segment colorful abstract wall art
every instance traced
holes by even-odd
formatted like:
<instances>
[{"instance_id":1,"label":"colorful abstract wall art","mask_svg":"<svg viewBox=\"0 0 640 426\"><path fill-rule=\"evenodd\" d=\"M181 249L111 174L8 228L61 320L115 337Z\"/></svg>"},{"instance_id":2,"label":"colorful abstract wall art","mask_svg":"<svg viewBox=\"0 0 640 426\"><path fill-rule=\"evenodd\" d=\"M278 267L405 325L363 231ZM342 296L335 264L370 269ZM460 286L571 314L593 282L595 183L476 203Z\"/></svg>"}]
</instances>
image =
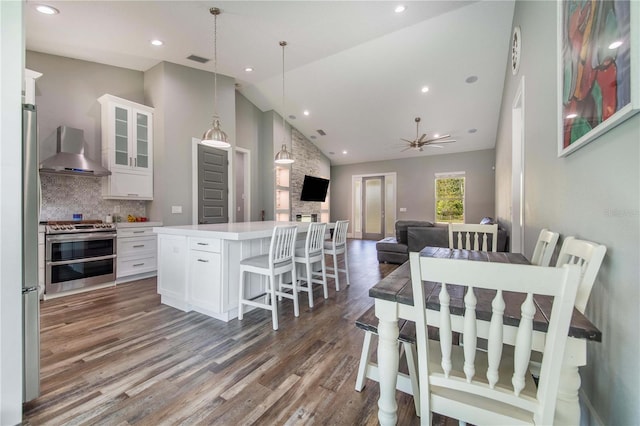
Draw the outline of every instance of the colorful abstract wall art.
<instances>
[{"instance_id":1,"label":"colorful abstract wall art","mask_svg":"<svg viewBox=\"0 0 640 426\"><path fill-rule=\"evenodd\" d=\"M637 1L621 0L604 1L598 0L570 0L558 2L559 21L559 86L560 106L558 155L564 157L639 111L637 54L639 41L637 16L640 12Z\"/></svg>"}]
</instances>

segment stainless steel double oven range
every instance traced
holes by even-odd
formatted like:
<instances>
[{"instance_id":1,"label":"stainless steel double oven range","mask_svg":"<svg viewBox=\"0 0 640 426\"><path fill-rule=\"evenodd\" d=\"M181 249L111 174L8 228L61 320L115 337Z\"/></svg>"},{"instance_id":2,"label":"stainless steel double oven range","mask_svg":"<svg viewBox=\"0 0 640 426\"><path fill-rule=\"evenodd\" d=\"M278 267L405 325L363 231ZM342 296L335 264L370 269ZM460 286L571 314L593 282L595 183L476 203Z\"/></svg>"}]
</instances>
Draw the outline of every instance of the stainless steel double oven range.
<instances>
[{"instance_id":1,"label":"stainless steel double oven range","mask_svg":"<svg viewBox=\"0 0 640 426\"><path fill-rule=\"evenodd\" d=\"M45 230L45 294L50 294L80 289L91 286L116 281L116 230L114 224L97 221L65 221L47 222Z\"/></svg>"}]
</instances>

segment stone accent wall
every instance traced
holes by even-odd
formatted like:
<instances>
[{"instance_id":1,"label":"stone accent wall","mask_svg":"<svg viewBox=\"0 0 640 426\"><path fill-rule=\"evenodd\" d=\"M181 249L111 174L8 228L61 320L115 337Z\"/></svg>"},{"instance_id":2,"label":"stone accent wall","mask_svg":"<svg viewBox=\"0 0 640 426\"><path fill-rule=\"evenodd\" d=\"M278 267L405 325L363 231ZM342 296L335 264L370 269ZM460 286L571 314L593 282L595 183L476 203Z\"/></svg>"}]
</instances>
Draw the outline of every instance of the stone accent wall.
<instances>
[{"instance_id":1,"label":"stone accent wall","mask_svg":"<svg viewBox=\"0 0 640 426\"><path fill-rule=\"evenodd\" d=\"M292 151L295 161L292 165L290 182L291 210L292 220L295 220L296 214L317 214L320 221L321 202L300 201L300 197L305 174L317 177L330 178L327 174L326 176L321 175L321 162L328 161L317 147L307 139L296 129L292 127Z\"/></svg>"},{"instance_id":2,"label":"stone accent wall","mask_svg":"<svg viewBox=\"0 0 640 426\"><path fill-rule=\"evenodd\" d=\"M129 213L135 216L146 216L146 201L120 200L110 200L102 198L101 178L48 174L40 174L42 196L41 200L40 221L55 220L72 220L74 213L82 213L85 220L104 220L106 215L115 212L117 206L124 221Z\"/></svg>"}]
</instances>

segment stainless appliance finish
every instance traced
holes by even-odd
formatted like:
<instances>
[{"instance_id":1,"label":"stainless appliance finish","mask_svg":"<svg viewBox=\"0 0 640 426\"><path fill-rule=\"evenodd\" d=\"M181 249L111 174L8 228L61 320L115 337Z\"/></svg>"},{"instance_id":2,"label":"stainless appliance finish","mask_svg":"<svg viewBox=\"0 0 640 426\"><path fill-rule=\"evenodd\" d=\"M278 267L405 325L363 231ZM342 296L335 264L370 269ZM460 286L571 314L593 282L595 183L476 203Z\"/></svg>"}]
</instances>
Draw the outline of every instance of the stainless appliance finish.
<instances>
[{"instance_id":1,"label":"stainless appliance finish","mask_svg":"<svg viewBox=\"0 0 640 426\"><path fill-rule=\"evenodd\" d=\"M36 106L24 104L23 109L23 137L22 154L23 170L22 187L22 264L23 278L22 283L23 305L23 319L22 323L23 331L23 403L40 396L40 364L39 311L38 280L38 235L39 201L37 126Z\"/></svg>"},{"instance_id":2,"label":"stainless appliance finish","mask_svg":"<svg viewBox=\"0 0 640 426\"><path fill-rule=\"evenodd\" d=\"M46 225L45 246L45 294L49 295L61 292L80 289L99 284L114 282L116 278L116 239L117 235L114 224L104 224L99 221L93 221L89 223L51 222Z\"/></svg>"},{"instance_id":3,"label":"stainless appliance finish","mask_svg":"<svg viewBox=\"0 0 640 426\"><path fill-rule=\"evenodd\" d=\"M57 130L57 154L43 161L40 165L40 172L45 173L66 174L98 177L111 175L110 171L97 162L92 160L84 155L84 131L66 126L59 126Z\"/></svg>"}]
</instances>

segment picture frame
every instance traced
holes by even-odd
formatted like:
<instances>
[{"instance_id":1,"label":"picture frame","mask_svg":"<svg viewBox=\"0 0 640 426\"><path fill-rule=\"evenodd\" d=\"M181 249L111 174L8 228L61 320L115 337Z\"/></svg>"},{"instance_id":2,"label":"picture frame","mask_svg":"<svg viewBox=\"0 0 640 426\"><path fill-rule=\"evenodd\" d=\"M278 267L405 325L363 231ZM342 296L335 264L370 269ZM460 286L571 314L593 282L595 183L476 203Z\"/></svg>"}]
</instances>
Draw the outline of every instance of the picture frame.
<instances>
[{"instance_id":1,"label":"picture frame","mask_svg":"<svg viewBox=\"0 0 640 426\"><path fill-rule=\"evenodd\" d=\"M592 2L577 0L557 0L557 81L558 157L564 157L591 142L640 111L640 2L635 0L596 0Z\"/></svg>"}]
</instances>

